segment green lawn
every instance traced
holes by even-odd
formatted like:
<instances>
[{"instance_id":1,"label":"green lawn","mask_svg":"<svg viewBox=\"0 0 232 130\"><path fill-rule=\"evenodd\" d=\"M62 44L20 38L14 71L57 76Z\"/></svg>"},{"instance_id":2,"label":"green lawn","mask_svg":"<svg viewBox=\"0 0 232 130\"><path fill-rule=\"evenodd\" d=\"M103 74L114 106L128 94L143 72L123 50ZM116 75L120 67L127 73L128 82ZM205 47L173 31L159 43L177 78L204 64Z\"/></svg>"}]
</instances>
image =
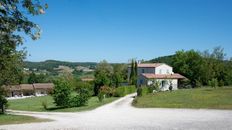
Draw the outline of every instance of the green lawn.
<instances>
[{"instance_id":1,"label":"green lawn","mask_svg":"<svg viewBox=\"0 0 232 130\"><path fill-rule=\"evenodd\" d=\"M6 114L2 115L0 115L0 125L14 124L18 124L29 123L39 122L50 121L47 119L40 119L28 116L11 115Z\"/></svg>"},{"instance_id":2,"label":"green lawn","mask_svg":"<svg viewBox=\"0 0 232 130\"><path fill-rule=\"evenodd\" d=\"M162 92L154 94L150 94L142 96L143 97L138 97L134 100L133 104L135 107L146 108L194 108L219 109L232 109L232 87L225 87L223 88L216 88L218 89L208 88L188 89L184 89L171 92Z\"/></svg>"},{"instance_id":3,"label":"green lawn","mask_svg":"<svg viewBox=\"0 0 232 130\"><path fill-rule=\"evenodd\" d=\"M9 101L9 105L8 109L17 110L30 111L47 112L45 111L60 112L73 112L82 111L91 110L103 105L111 102L119 98L113 97L104 99L103 102L99 102L97 97L91 97L87 105L81 107L65 108L59 108L55 106L53 99L51 96L45 96L43 97L36 97L24 99L15 100L11 100ZM42 105L42 102L45 102L43 101L47 102L48 108L48 110L45 110Z\"/></svg>"}]
</instances>

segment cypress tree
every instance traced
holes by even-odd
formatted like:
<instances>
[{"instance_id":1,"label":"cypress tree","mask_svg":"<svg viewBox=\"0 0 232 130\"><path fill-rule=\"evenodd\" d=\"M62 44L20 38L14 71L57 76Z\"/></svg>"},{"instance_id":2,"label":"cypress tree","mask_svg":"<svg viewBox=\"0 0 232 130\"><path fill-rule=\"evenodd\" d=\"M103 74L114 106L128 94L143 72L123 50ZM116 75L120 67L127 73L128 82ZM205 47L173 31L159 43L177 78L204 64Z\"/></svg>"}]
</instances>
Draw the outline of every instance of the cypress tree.
<instances>
[{"instance_id":1,"label":"cypress tree","mask_svg":"<svg viewBox=\"0 0 232 130\"><path fill-rule=\"evenodd\" d=\"M134 78L134 85L138 86L137 85L138 73L138 65L137 61L133 62L135 63L134 69L135 73Z\"/></svg>"},{"instance_id":2,"label":"cypress tree","mask_svg":"<svg viewBox=\"0 0 232 130\"><path fill-rule=\"evenodd\" d=\"M134 59L132 59L131 64L131 70L130 77L129 81L132 86L134 82L133 81L135 73L133 72L135 72L134 69Z\"/></svg>"}]
</instances>

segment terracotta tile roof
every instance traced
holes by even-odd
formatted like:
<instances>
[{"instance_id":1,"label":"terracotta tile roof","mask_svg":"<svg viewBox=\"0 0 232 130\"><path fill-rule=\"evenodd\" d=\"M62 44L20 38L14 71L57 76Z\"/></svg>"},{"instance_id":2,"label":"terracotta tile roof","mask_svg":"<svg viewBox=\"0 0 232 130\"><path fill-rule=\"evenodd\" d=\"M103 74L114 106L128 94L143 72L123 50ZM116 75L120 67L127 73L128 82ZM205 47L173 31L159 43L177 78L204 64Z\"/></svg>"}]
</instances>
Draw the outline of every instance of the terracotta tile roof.
<instances>
[{"instance_id":1,"label":"terracotta tile roof","mask_svg":"<svg viewBox=\"0 0 232 130\"><path fill-rule=\"evenodd\" d=\"M139 66L137 67L144 68L155 68L164 64L166 63L142 63L137 65ZM129 67L131 67L130 65Z\"/></svg>"},{"instance_id":2,"label":"terracotta tile roof","mask_svg":"<svg viewBox=\"0 0 232 130\"><path fill-rule=\"evenodd\" d=\"M20 85L21 89L22 90L34 90L33 85L31 84L22 84Z\"/></svg>"},{"instance_id":3,"label":"terracotta tile roof","mask_svg":"<svg viewBox=\"0 0 232 130\"><path fill-rule=\"evenodd\" d=\"M53 89L54 85L53 83L37 83L33 84L35 89Z\"/></svg>"},{"instance_id":4,"label":"terracotta tile roof","mask_svg":"<svg viewBox=\"0 0 232 130\"><path fill-rule=\"evenodd\" d=\"M156 74L146 73L141 74L148 79L185 79L187 78L177 73L173 74Z\"/></svg>"},{"instance_id":5,"label":"terracotta tile roof","mask_svg":"<svg viewBox=\"0 0 232 130\"><path fill-rule=\"evenodd\" d=\"M163 63L148 63L146 64L138 64L138 67L150 68L153 67L155 68L161 65L163 65Z\"/></svg>"},{"instance_id":6,"label":"terracotta tile roof","mask_svg":"<svg viewBox=\"0 0 232 130\"><path fill-rule=\"evenodd\" d=\"M4 84L3 88L8 91L8 90L11 91L20 91L21 89L20 85L13 85L5 86Z\"/></svg>"}]
</instances>

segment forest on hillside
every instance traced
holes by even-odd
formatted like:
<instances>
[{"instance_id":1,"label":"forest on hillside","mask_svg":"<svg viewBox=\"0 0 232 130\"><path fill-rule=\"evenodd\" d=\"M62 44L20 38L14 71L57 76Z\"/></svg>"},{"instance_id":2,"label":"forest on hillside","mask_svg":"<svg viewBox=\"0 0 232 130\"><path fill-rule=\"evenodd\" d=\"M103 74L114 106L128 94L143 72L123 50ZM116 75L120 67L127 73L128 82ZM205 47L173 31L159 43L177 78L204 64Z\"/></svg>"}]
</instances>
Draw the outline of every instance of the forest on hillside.
<instances>
[{"instance_id":1,"label":"forest on hillside","mask_svg":"<svg viewBox=\"0 0 232 130\"><path fill-rule=\"evenodd\" d=\"M51 71L55 70L54 69L54 68L58 68L60 66L67 66L73 68L75 68L77 66L89 67L90 69L94 69L96 67L97 63L93 62L68 62L64 61L50 60L45 60L47 61L38 62L34 62L26 61L24 62L25 66L25 68L27 68L31 69L31 70L36 68L37 69Z\"/></svg>"}]
</instances>

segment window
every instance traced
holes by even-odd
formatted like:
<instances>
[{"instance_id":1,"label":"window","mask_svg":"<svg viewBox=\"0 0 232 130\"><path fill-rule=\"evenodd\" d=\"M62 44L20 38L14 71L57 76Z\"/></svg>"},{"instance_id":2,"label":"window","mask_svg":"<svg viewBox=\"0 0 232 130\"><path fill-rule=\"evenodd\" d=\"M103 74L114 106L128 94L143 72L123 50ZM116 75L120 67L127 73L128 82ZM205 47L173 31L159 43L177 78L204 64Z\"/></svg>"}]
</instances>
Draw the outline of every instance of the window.
<instances>
[{"instance_id":1,"label":"window","mask_svg":"<svg viewBox=\"0 0 232 130\"><path fill-rule=\"evenodd\" d=\"M160 68L159 73L160 74L162 74L162 70Z\"/></svg>"},{"instance_id":2,"label":"window","mask_svg":"<svg viewBox=\"0 0 232 130\"><path fill-rule=\"evenodd\" d=\"M142 73L145 73L145 71L146 70L142 69Z\"/></svg>"},{"instance_id":3,"label":"window","mask_svg":"<svg viewBox=\"0 0 232 130\"><path fill-rule=\"evenodd\" d=\"M170 73L168 68L167 70L167 74L169 74Z\"/></svg>"}]
</instances>

